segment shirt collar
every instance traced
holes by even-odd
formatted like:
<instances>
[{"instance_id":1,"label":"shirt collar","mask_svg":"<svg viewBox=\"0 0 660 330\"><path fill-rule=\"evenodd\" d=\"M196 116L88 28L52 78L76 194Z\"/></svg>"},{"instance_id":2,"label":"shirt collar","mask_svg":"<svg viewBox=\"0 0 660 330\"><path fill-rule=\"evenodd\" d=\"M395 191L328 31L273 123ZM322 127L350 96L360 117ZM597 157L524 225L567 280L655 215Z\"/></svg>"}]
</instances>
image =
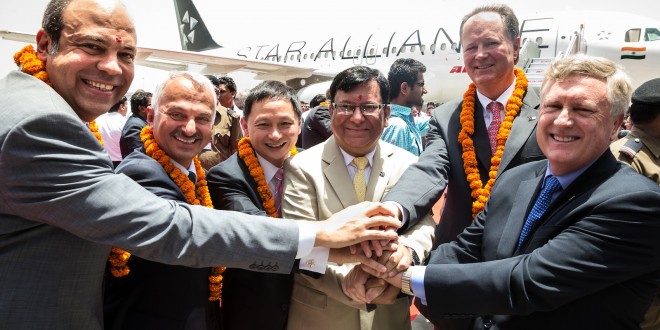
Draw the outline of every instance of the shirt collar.
<instances>
[{"instance_id":1,"label":"shirt collar","mask_svg":"<svg viewBox=\"0 0 660 330\"><path fill-rule=\"evenodd\" d=\"M560 176L555 176L564 190L579 176L589 168L597 159L587 165L577 170L567 174ZM553 175L550 164L548 161L548 166L545 173L544 180L549 176Z\"/></svg>"},{"instance_id":2,"label":"shirt collar","mask_svg":"<svg viewBox=\"0 0 660 330\"><path fill-rule=\"evenodd\" d=\"M191 161L190 167L186 169L184 166L175 161L171 158L170 157L170 162L177 168L183 172L186 176L190 173L188 172L192 172L196 174L196 170L195 168L194 161Z\"/></svg>"},{"instance_id":3,"label":"shirt collar","mask_svg":"<svg viewBox=\"0 0 660 330\"><path fill-rule=\"evenodd\" d=\"M486 109L487 105L494 101L496 101L500 103L504 106L504 110L506 111L506 105L508 101L508 100L512 95L514 91L515 87L516 80L514 79L513 83L509 86L509 88L504 91L496 100L492 100L477 90L477 96L479 101L483 108L484 109Z\"/></svg>"},{"instance_id":4,"label":"shirt collar","mask_svg":"<svg viewBox=\"0 0 660 330\"><path fill-rule=\"evenodd\" d=\"M353 156L344 151L341 147L339 147L340 153L341 151L346 166L347 166L352 163L353 159L357 156ZM373 163L373 159L375 152L376 148L374 148L368 153L363 156L368 159L370 167Z\"/></svg>"},{"instance_id":5,"label":"shirt collar","mask_svg":"<svg viewBox=\"0 0 660 330\"><path fill-rule=\"evenodd\" d=\"M276 173L279 168L271 163L261 156L255 151L258 161L264 172L264 175L266 182L270 182L273 177Z\"/></svg>"}]
</instances>

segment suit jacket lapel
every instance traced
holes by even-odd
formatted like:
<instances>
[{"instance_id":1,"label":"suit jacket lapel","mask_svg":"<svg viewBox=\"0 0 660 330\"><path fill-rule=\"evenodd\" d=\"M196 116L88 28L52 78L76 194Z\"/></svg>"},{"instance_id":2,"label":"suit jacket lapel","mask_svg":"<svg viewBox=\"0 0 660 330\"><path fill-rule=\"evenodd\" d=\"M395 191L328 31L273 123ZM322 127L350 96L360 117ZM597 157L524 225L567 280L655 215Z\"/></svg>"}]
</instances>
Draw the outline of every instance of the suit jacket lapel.
<instances>
[{"instance_id":1,"label":"suit jacket lapel","mask_svg":"<svg viewBox=\"0 0 660 330\"><path fill-rule=\"evenodd\" d=\"M393 150L388 150L387 146L379 142L375 151L367 188L366 196L366 200L375 201L379 201L383 198L391 173L390 167L391 161L385 161L393 155Z\"/></svg>"},{"instance_id":2,"label":"suit jacket lapel","mask_svg":"<svg viewBox=\"0 0 660 330\"><path fill-rule=\"evenodd\" d=\"M532 89L528 89L523 101L523 105L519 114L514 120L512 127L512 132L506 142L503 156L497 173L498 177L503 171L507 169L509 165L515 156L520 150L533 132L538 120L538 113L539 97Z\"/></svg>"},{"instance_id":3,"label":"suit jacket lapel","mask_svg":"<svg viewBox=\"0 0 660 330\"><path fill-rule=\"evenodd\" d=\"M325 146L323 151L322 158L324 165L323 173L329 185L334 191L343 207L345 208L358 203L356 194L347 169L344 159L334 138L334 136L331 136Z\"/></svg>"},{"instance_id":4,"label":"suit jacket lapel","mask_svg":"<svg viewBox=\"0 0 660 330\"><path fill-rule=\"evenodd\" d=\"M517 189L515 200L511 207L511 211L504 227L499 243L497 253L497 258L508 258L515 254L519 237L526 219L527 213L533 204L534 200L530 200L530 196L536 196L536 192L540 189L540 185L545 172L538 172L535 178L521 182Z\"/></svg>"}]
</instances>

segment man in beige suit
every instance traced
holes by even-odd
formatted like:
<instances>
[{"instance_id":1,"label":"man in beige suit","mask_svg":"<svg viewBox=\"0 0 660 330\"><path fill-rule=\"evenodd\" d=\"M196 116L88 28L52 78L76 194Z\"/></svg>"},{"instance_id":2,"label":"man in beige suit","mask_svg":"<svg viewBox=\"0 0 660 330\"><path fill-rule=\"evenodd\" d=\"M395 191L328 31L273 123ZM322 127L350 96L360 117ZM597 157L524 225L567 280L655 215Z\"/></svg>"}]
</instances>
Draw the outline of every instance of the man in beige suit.
<instances>
[{"instance_id":1,"label":"man in beige suit","mask_svg":"<svg viewBox=\"0 0 660 330\"><path fill-rule=\"evenodd\" d=\"M299 154L285 164L285 190L282 208L284 217L311 220L322 220L343 209L364 200L379 202L408 166L416 161L417 157L402 149L379 140L380 136L388 121L389 111L388 105L389 83L382 73L377 70L361 66L346 69L336 76L330 88L331 104L329 108L334 135L325 142ZM361 287L362 297L366 297L365 290L369 276L356 264L328 265L325 274L317 278L304 274L296 274L289 314L288 329L410 329L409 301L406 297L396 299L396 290L386 290L377 299L364 299L380 305L365 304L349 298L342 290L342 281L351 282L347 287ZM396 251L383 253L382 261L389 261L389 265L404 268L426 257L431 248L435 224L429 215L401 235Z\"/></svg>"}]
</instances>

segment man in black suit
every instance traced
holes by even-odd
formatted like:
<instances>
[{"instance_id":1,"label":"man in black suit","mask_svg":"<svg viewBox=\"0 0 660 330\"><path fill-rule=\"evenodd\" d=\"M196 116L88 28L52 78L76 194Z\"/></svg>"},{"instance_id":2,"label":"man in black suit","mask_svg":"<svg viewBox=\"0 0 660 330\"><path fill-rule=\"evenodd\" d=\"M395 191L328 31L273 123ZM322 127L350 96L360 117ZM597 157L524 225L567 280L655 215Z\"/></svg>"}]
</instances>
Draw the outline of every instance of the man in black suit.
<instances>
[{"instance_id":1,"label":"man in black suit","mask_svg":"<svg viewBox=\"0 0 660 330\"><path fill-rule=\"evenodd\" d=\"M131 107L132 115L127 120L123 127L120 139L120 148L122 159L127 157L134 150L142 147L142 142L140 139L140 133L143 127L147 125L147 115L148 109L151 105L152 93L141 90L137 90L131 97Z\"/></svg>"},{"instance_id":2,"label":"man in black suit","mask_svg":"<svg viewBox=\"0 0 660 330\"><path fill-rule=\"evenodd\" d=\"M171 161L169 171L142 147L129 154L115 171L126 175L157 196L170 200L192 204L195 199L202 200L199 183L204 185L202 167L196 156L210 140L213 122L213 87L205 76L189 73L172 74L159 88L160 92L154 102L154 108L158 110L147 113L147 120L152 130L153 141ZM193 268L177 265L170 265L147 260L136 256L131 256L127 264L130 270L129 274L119 277L107 273L104 299L105 329L161 328L168 329L220 329L219 306L217 302L209 301L209 284L210 268ZM184 193L187 181L192 192ZM194 89L195 83L206 89ZM183 181L174 179L178 173ZM194 125L181 123L193 121ZM191 100L207 101L197 103ZM191 97L182 98L183 94Z\"/></svg>"},{"instance_id":3,"label":"man in black suit","mask_svg":"<svg viewBox=\"0 0 660 330\"><path fill-rule=\"evenodd\" d=\"M450 314L479 315L473 329L638 329L660 281L660 187L615 159L609 149L610 142L619 128L632 91L629 79L621 69L608 59L578 56L558 60L548 69L541 90L542 100L536 137L540 147L547 159L522 165L503 173L495 185L485 209L470 226L453 242L441 245L432 252L428 266L415 266L389 279L389 283L402 287L403 293L414 294L428 305L432 321Z\"/></svg>"},{"instance_id":4,"label":"man in black suit","mask_svg":"<svg viewBox=\"0 0 660 330\"><path fill-rule=\"evenodd\" d=\"M428 213L446 189L447 196L441 216L441 221L437 227L435 246L451 241L469 225L483 205L488 195L490 175L497 175L520 164L545 158L538 147L534 132L537 124L539 99L535 92L527 87L523 73L513 70L519 56L520 40L517 17L507 5L489 5L475 9L464 17L461 26L461 38L465 67L475 89L468 96L445 103L434 110L429 122L428 143L418 162L410 167L384 200L400 203L403 212L412 222ZM471 186L466 174L467 164L463 160L464 153L468 152L459 141L461 130L469 130L468 123L461 123L461 112L466 112L473 124L473 134L466 134L474 146L473 156L474 166L468 169L475 175ZM500 140L490 139L499 131L505 138ZM512 127L507 138L505 126L512 121ZM473 104L472 108L463 109L466 104ZM480 200L474 198L475 193L481 195ZM495 153L500 147L502 154Z\"/></svg>"},{"instance_id":5,"label":"man in black suit","mask_svg":"<svg viewBox=\"0 0 660 330\"><path fill-rule=\"evenodd\" d=\"M327 96L320 94L314 97L310 102L310 109L302 128L302 146L304 149L308 149L328 139L333 133L330 124L330 114L328 108L328 103L326 102Z\"/></svg>"}]
</instances>

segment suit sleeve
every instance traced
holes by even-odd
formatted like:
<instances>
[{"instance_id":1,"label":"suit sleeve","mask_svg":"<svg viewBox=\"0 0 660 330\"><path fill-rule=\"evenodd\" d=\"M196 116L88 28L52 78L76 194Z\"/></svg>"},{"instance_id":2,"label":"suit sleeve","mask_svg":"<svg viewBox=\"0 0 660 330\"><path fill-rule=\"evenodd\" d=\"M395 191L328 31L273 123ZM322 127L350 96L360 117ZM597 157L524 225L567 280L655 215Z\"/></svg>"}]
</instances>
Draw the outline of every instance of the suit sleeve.
<instances>
[{"instance_id":1,"label":"suit sleeve","mask_svg":"<svg viewBox=\"0 0 660 330\"><path fill-rule=\"evenodd\" d=\"M449 170L449 159L445 142L440 133L440 127L436 118L436 112L442 110L449 111L440 106L434 113L429 122L428 143L426 148L420 156L418 161L406 170L401 178L382 201L394 201L399 203L409 214L409 221L407 225L413 225L426 214L430 213L432 206L438 201L445 189Z\"/></svg>"},{"instance_id":2,"label":"suit sleeve","mask_svg":"<svg viewBox=\"0 0 660 330\"><path fill-rule=\"evenodd\" d=\"M127 156L134 151L133 150L141 148L143 144L141 140L140 135L142 128L138 126L132 121L127 128L125 132L120 138L120 147L122 158L128 157Z\"/></svg>"},{"instance_id":3,"label":"suit sleeve","mask_svg":"<svg viewBox=\"0 0 660 330\"><path fill-rule=\"evenodd\" d=\"M229 210L241 212L246 214L267 216L266 212L262 208L255 204L257 202L250 196L254 189L249 186L243 173L237 169L233 169L234 161L236 156L233 156L225 162L232 162L231 164L225 163L215 166L208 172L207 178L209 190L213 204L216 209Z\"/></svg>"},{"instance_id":4,"label":"suit sleeve","mask_svg":"<svg viewBox=\"0 0 660 330\"><path fill-rule=\"evenodd\" d=\"M498 246L484 246L481 240L484 226L490 226L482 215L458 237L458 241L441 245L434 251L425 272L424 287L430 313L434 319L447 314L474 314L478 315L511 314L525 315L537 311L551 311L578 299L634 278L655 272L660 261L660 224L657 220L657 215L660 210L660 195L658 191L638 189L637 191L619 195L610 194L609 198L601 198L596 204L581 206L565 215L577 217L575 221L532 252L503 259L480 262L479 249L496 249ZM494 190L486 209L500 206L492 198L508 192ZM558 230L550 226L543 226L539 230Z\"/></svg>"},{"instance_id":5,"label":"suit sleeve","mask_svg":"<svg viewBox=\"0 0 660 330\"><path fill-rule=\"evenodd\" d=\"M328 108L322 111L318 111L322 109L318 109L314 112L315 117L312 123L316 128L317 131L326 139L330 137L333 133L332 129L330 125L330 116Z\"/></svg>"},{"instance_id":6,"label":"suit sleeve","mask_svg":"<svg viewBox=\"0 0 660 330\"><path fill-rule=\"evenodd\" d=\"M188 205L158 198L124 175L113 173L109 157L81 121L72 114L53 112L36 113L13 126L3 138L0 159L0 184L3 188L0 194L4 210L15 218L30 219L22 222L16 221L16 225L41 223L57 227L79 237L101 244L120 247L144 258L164 263L201 267L220 265L248 269L251 263L278 264L276 272L289 273L293 265L298 241L298 226L292 221L272 221L268 219L244 215L237 212L219 211L200 206Z\"/></svg>"}]
</instances>

